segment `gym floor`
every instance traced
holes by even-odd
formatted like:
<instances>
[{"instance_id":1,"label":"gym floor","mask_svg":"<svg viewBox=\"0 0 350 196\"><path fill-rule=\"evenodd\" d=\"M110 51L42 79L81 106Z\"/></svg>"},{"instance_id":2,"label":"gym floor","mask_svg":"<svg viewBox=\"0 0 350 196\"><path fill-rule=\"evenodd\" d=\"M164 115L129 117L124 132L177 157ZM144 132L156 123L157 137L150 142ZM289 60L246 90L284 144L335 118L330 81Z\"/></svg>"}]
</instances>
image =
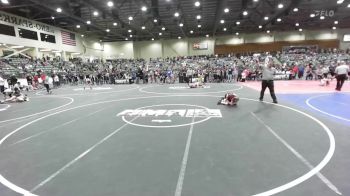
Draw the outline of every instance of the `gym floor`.
<instances>
[{"instance_id":1,"label":"gym floor","mask_svg":"<svg viewBox=\"0 0 350 196\"><path fill-rule=\"evenodd\" d=\"M284 80L275 82L279 104L273 104L267 89L264 102L257 101L260 82L226 84L207 84L206 88L188 89L185 84L163 85L126 85L104 86L83 90L82 86L71 86L53 90L53 94L48 95L44 92L29 93L30 101L25 103L7 104L0 105L0 196L30 195L51 196L195 196L247 196L251 195L316 196L350 195L350 156L349 152L350 144L350 95L346 89L350 84L345 84L345 92L321 91L307 91L300 87L300 81L295 81L295 90L288 92L281 91L286 88ZM218 99L230 90L239 95L240 100L237 106L229 106L217 105ZM139 111L157 112L170 111L169 115L140 115Z\"/></svg>"}]
</instances>

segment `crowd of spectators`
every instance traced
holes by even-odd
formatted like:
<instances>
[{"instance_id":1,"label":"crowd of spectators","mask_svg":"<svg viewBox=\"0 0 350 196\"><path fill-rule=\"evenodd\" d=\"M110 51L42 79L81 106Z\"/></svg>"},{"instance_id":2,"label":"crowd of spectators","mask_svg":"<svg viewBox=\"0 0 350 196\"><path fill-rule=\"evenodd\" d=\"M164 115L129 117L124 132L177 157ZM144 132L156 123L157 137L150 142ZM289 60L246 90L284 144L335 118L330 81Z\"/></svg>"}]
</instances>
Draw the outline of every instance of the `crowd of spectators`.
<instances>
[{"instance_id":1,"label":"crowd of spectators","mask_svg":"<svg viewBox=\"0 0 350 196\"><path fill-rule=\"evenodd\" d=\"M1 73L2 77L8 79L15 74L7 75L3 73L4 65L10 65L19 71L17 77L24 78L35 88L48 76L52 78L52 83L54 87L58 87L63 84L68 85L76 85L84 83L85 79L89 78L94 85L128 83L173 83L177 82L184 83L190 83L193 78L203 78L203 82L233 82L251 80L259 80L261 77L261 70L260 66L267 63L273 63L277 70L276 79L299 79L314 80L321 79L329 74L333 77L335 68L340 60L348 61L350 57L349 53L341 51L330 51L319 53L314 52L300 53L289 53L287 52L277 53L273 55L268 53L254 54L250 54L238 56L233 55L221 56L198 56L148 59L122 59L108 60L105 62L98 60L85 62L78 58L67 61L63 61L59 58L55 59L28 59L24 58L18 59L1 60Z\"/></svg>"}]
</instances>

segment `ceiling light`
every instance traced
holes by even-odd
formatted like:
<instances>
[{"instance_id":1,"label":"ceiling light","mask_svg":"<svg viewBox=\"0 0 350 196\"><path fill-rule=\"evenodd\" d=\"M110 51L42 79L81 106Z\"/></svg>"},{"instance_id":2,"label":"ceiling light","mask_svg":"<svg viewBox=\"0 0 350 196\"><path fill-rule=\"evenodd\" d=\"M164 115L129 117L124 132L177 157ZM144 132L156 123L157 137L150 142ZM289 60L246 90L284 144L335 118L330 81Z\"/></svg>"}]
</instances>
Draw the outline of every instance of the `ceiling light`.
<instances>
[{"instance_id":1,"label":"ceiling light","mask_svg":"<svg viewBox=\"0 0 350 196\"><path fill-rule=\"evenodd\" d=\"M115 22L114 21L113 26L117 26L117 23Z\"/></svg>"},{"instance_id":2,"label":"ceiling light","mask_svg":"<svg viewBox=\"0 0 350 196\"><path fill-rule=\"evenodd\" d=\"M338 24L338 21L334 21L334 24Z\"/></svg>"},{"instance_id":3,"label":"ceiling light","mask_svg":"<svg viewBox=\"0 0 350 196\"><path fill-rule=\"evenodd\" d=\"M129 35L131 39L133 36L133 35Z\"/></svg>"},{"instance_id":4,"label":"ceiling light","mask_svg":"<svg viewBox=\"0 0 350 196\"><path fill-rule=\"evenodd\" d=\"M300 27L299 32L302 32L304 30L301 28Z\"/></svg>"},{"instance_id":5,"label":"ceiling light","mask_svg":"<svg viewBox=\"0 0 350 196\"><path fill-rule=\"evenodd\" d=\"M163 34L160 32L159 35L160 36Z\"/></svg>"},{"instance_id":6,"label":"ceiling light","mask_svg":"<svg viewBox=\"0 0 350 196\"><path fill-rule=\"evenodd\" d=\"M337 4L341 4L345 1L343 0L338 0L337 3Z\"/></svg>"},{"instance_id":7,"label":"ceiling light","mask_svg":"<svg viewBox=\"0 0 350 196\"><path fill-rule=\"evenodd\" d=\"M130 29L127 31L130 33L133 31Z\"/></svg>"},{"instance_id":8,"label":"ceiling light","mask_svg":"<svg viewBox=\"0 0 350 196\"><path fill-rule=\"evenodd\" d=\"M180 23L179 26L182 27L183 27L183 23Z\"/></svg>"},{"instance_id":9,"label":"ceiling light","mask_svg":"<svg viewBox=\"0 0 350 196\"><path fill-rule=\"evenodd\" d=\"M334 30L338 29L334 26L334 27L331 28Z\"/></svg>"},{"instance_id":10,"label":"ceiling light","mask_svg":"<svg viewBox=\"0 0 350 196\"><path fill-rule=\"evenodd\" d=\"M2 0L0 1L4 4L9 4L9 1L7 0Z\"/></svg>"},{"instance_id":11,"label":"ceiling light","mask_svg":"<svg viewBox=\"0 0 350 196\"><path fill-rule=\"evenodd\" d=\"M53 16L50 18L53 20L56 18Z\"/></svg>"},{"instance_id":12,"label":"ceiling light","mask_svg":"<svg viewBox=\"0 0 350 196\"><path fill-rule=\"evenodd\" d=\"M175 17L179 17L179 13L177 12L175 12L174 15Z\"/></svg>"},{"instance_id":13,"label":"ceiling light","mask_svg":"<svg viewBox=\"0 0 350 196\"><path fill-rule=\"evenodd\" d=\"M254 2L258 2L260 0L253 0Z\"/></svg>"},{"instance_id":14,"label":"ceiling light","mask_svg":"<svg viewBox=\"0 0 350 196\"><path fill-rule=\"evenodd\" d=\"M125 38L126 41L128 41L128 38Z\"/></svg>"},{"instance_id":15,"label":"ceiling light","mask_svg":"<svg viewBox=\"0 0 350 196\"><path fill-rule=\"evenodd\" d=\"M278 8L281 9L285 6L281 3L279 5L278 3Z\"/></svg>"},{"instance_id":16,"label":"ceiling light","mask_svg":"<svg viewBox=\"0 0 350 196\"><path fill-rule=\"evenodd\" d=\"M281 22L282 21L281 18L277 18L277 22Z\"/></svg>"},{"instance_id":17,"label":"ceiling light","mask_svg":"<svg viewBox=\"0 0 350 196\"><path fill-rule=\"evenodd\" d=\"M200 6L200 2L198 1L196 1L194 5L197 7L199 7Z\"/></svg>"},{"instance_id":18,"label":"ceiling light","mask_svg":"<svg viewBox=\"0 0 350 196\"><path fill-rule=\"evenodd\" d=\"M140 9L145 12L146 10L147 12L147 8L148 7L144 6Z\"/></svg>"},{"instance_id":19,"label":"ceiling light","mask_svg":"<svg viewBox=\"0 0 350 196\"><path fill-rule=\"evenodd\" d=\"M326 18L324 16L320 16L320 20L324 20Z\"/></svg>"},{"instance_id":20,"label":"ceiling light","mask_svg":"<svg viewBox=\"0 0 350 196\"><path fill-rule=\"evenodd\" d=\"M80 25L76 25L76 28L80 28L81 26Z\"/></svg>"},{"instance_id":21,"label":"ceiling light","mask_svg":"<svg viewBox=\"0 0 350 196\"><path fill-rule=\"evenodd\" d=\"M229 13L227 12L231 11L227 8L225 8L224 11L225 13Z\"/></svg>"},{"instance_id":22,"label":"ceiling light","mask_svg":"<svg viewBox=\"0 0 350 196\"><path fill-rule=\"evenodd\" d=\"M51 52L51 49L40 49L42 50L38 50L41 52ZM74 54L73 52L72 54Z\"/></svg>"},{"instance_id":23,"label":"ceiling light","mask_svg":"<svg viewBox=\"0 0 350 196\"><path fill-rule=\"evenodd\" d=\"M347 7L350 8L350 4L348 4Z\"/></svg>"},{"instance_id":24,"label":"ceiling light","mask_svg":"<svg viewBox=\"0 0 350 196\"><path fill-rule=\"evenodd\" d=\"M200 24L196 27L201 28L202 26Z\"/></svg>"},{"instance_id":25,"label":"ceiling light","mask_svg":"<svg viewBox=\"0 0 350 196\"><path fill-rule=\"evenodd\" d=\"M190 34L193 34L195 32L192 30L191 29Z\"/></svg>"},{"instance_id":26,"label":"ceiling light","mask_svg":"<svg viewBox=\"0 0 350 196\"><path fill-rule=\"evenodd\" d=\"M153 41L154 41L154 38L150 39Z\"/></svg>"},{"instance_id":27,"label":"ceiling light","mask_svg":"<svg viewBox=\"0 0 350 196\"><path fill-rule=\"evenodd\" d=\"M108 1L107 4L108 7L111 7L115 4L111 1Z\"/></svg>"},{"instance_id":28,"label":"ceiling light","mask_svg":"<svg viewBox=\"0 0 350 196\"><path fill-rule=\"evenodd\" d=\"M220 23L223 24L226 22L224 20L220 20Z\"/></svg>"},{"instance_id":29,"label":"ceiling light","mask_svg":"<svg viewBox=\"0 0 350 196\"><path fill-rule=\"evenodd\" d=\"M147 28L144 26L141 27L142 31L143 30Z\"/></svg>"},{"instance_id":30,"label":"ceiling light","mask_svg":"<svg viewBox=\"0 0 350 196\"><path fill-rule=\"evenodd\" d=\"M165 31L166 30L165 27L162 27L162 30Z\"/></svg>"},{"instance_id":31,"label":"ceiling light","mask_svg":"<svg viewBox=\"0 0 350 196\"><path fill-rule=\"evenodd\" d=\"M207 34L206 37L209 37L209 34Z\"/></svg>"},{"instance_id":32,"label":"ceiling light","mask_svg":"<svg viewBox=\"0 0 350 196\"><path fill-rule=\"evenodd\" d=\"M132 21L133 19L132 15L131 17L130 15L128 18L129 21Z\"/></svg>"},{"instance_id":33,"label":"ceiling light","mask_svg":"<svg viewBox=\"0 0 350 196\"><path fill-rule=\"evenodd\" d=\"M270 17L266 16L265 15L264 20L268 20L269 18Z\"/></svg>"},{"instance_id":34,"label":"ceiling light","mask_svg":"<svg viewBox=\"0 0 350 196\"><path fill-rule=\"evenodd\" d=\"M248 15L248 12L247 11L243 11L243 15L246 16Z\"/></svg>"},{"instance_id":35,"label":"ceiling light","mask_svg":"<svg viewBox=\"0 0 350 196\"><path fill-rule=\"evenodd\" d=\"M84 34L82 34L81 37L84 37Z\"/></svg>"},{"instance_id":36,"label":"ceiling light","mask_svg":"<svg viewBox=\"0 0 350 196\"><path fill-rule=\"evenodd\" d=\"M62 9L61 8L57 8L56 11L56 12L61 13L62 11Z\"/></svg>"},{"instance_id":37,"label":"ceiling light","mask_svg":"<svg viewBox=\"0 0 350 196\"><path fill-rule=\"evenodd\" d=\"M240 21L238 21L237 20L236 25L240 25Z\"/></svg>"},{"instance_id":38,"label":"ceiling light","mask_svg":"<svg viewBox=\"0 0 350 196\"><path fill-rule=\"evenodd\" d=\"M154 19L154 23L157 23L159 21L156 19Z\"/></svg>"},{"instance_id":39,"label":"ceiling light","mask_svg":"<svg viewBox=\"0 0 350 196\"><path fill-rule=\"evenodd\" d=\"M93 14L94 16L98 16L100 14L96 11L94 11Z\"/></svg>"},{"instance_id":40,"label":"ceiling light","mask_svg":"<svg viewBox=\"0 0 350 196\"><path fill-rule=\"evenodd\" d=\"M260 26L257 28L261 29L262 27L262 25L258 25Z\"/></svg>"},{"instance_id":41,"label":"ceiling light","mask_svg":"<svg viewBox=\"0 0 350 196\"><path fill-rule=\"evenodd\" d=\"M179 39L181 39L180 35L178 38Z\"/></svg>"},{"instance_id":42,"label":"ceiling light","mask_svg":"<svg viewBox=\"0 0 350 196\"><path fill-rule=\"evenodd\" d=\"M197 15L196 18L198 20L202 19L201 18L201 15Z\"/></svg>"},{"instance_id":43,"label":"ceiling light","mask_svg":"<svg viewBox=\"0 0 350 196\"><path fill-rule=\"evenodd\" d=\"M16 49L23 48L25 47L23 46L11 46L10 48ZM4 45L5 45L5 44L4 43Z\"/></svg>"},{"instance_id":44,"label":"ceiling light","mask_svg":"<svg viewBox=\"0 0 350 196\"><path fill-rule=\"evenodd\" d=\"M110 29L106 29L106 32L110 32Z\"/></svg>"},{"instance_id":45,"label":"ceiling light","mask_svg":"<svg viewBox=\"0 0 350 196\"><path fill-rule=\"evenodd\" d=\"M91 24L91 20L90 22L89 20L85 23L90 24Z\"/></svg>"},{"instance_id":46,"label":"ceiling light","mask_svg":"<svg viewBox=\"0 0 350 196\"><path fill-rule=\"evenodd\" d=\"M299 26L299 23L296 23L295 26Z\"/></svg>"},{"instance_id":47,"label":"ceiling light","mask_svg":"<svg viewBox=\"0 0 350 196\"><path fill-rule=\"evenodd\" d=\"M293 10L294 12L298 12L300 10L298 8L294 8Z\"/></svg>"},{"instance_id":48,"label":"ceiling light","mask_svg":"<svg viewBox=\"0 0 350 196\"><path fill-rule=\"evenodd\" d=\"M311 19L312 18L315 17L315 14L310 14Z\"/></svg>"},{"instance_id":49,"label":"ceiling light","mask_svg":"<svg viewBox=\"0 0 350 196\"><path fill-rule=\"evenodd\" d=\"M270 30L265 31L268 33L270 33Z\"/></svg>"},{"instance_id":50,"label":"ceiling light","mask_svg":"<svg viewBox=\"0 0 350 196\"><path fill-rule=\"evenodd\" d=\"M237 37L239 34L239 32L236 32Z\"/></svg>"},{"instance_id":51,"label":"ceiling light","mask_svg":"<svg viewBox=\"0 0 350 196\"><path fill-rule=\"evenodd\" d=\"M227 31L227 28L223 28L223 31Z\"/></svg>"}]
</instances>

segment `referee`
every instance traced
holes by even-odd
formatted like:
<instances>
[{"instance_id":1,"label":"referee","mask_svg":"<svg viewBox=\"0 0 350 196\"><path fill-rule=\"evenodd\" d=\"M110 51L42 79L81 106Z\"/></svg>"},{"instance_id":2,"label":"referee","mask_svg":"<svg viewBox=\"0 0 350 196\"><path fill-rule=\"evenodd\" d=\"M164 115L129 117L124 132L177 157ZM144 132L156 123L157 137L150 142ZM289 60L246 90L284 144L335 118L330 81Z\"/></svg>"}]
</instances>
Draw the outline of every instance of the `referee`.
<instances>
[{"instance_id":1,"label":"referee","mask_svg":"<svg viewBox=\"0 0 350 196\"><path fill-rule=\"evenodd\" d=\"M349 70L349 66L344 63L346 62L342 61L341 61L339 65L339 66L336 67L335 72L337 81L337 85L335 90L340 91L341 91L342 85L343 87L344 82L347 78L348 73L350 72Z\"/></svg>"},{"instance_id":2,"label":"referee","mask_svg":"<svg viewBox=\"0 0 350 196\"><path fill-rule=\"evenodd\" d=\"M273 100L273 103L277 104L278 103L277 100L274 90L274 83L273 79L276 72L276 70L270 63L266 63L265 66L262 66L262 86L260 94L260 96L259 100L262 101L263 101L264 95L266 88L269 88L270 94Z\"/></svg>"}]
</instances>

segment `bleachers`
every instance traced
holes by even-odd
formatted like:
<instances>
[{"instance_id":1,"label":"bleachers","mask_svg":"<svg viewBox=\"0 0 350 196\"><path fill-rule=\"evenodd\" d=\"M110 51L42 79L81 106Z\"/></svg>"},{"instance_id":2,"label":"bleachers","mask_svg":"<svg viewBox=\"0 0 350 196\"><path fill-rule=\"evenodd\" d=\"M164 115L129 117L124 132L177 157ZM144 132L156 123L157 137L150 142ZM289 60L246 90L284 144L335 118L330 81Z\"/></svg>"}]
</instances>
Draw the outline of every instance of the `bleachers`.
<instances>
[{"instance_id":1,"label":"bleachers","mask_svg":"<svg viewBox=\"0 0 350 196\"><path fill-rule=\"evenodd\" d=\"M11 72L11 73L16 71L20 73L25 73L25 69L29 72L34 74L37 70L42 70L44 73L49 74L53 71L57 71L58 69L58 63L54 63L49 61L43 63L39 62L34 62L28 59L20 58L9 58L8 61L7 69L5 70L10 70L6 72Z\"/></svg>"},{"instance_id":2,"label":"bleachers","mask_svg":"<svg viewBox=\"0 0 350 196\"><path fill-rule=\"evenodd\" d=\"M6 76L6 75L9 76L14 74L15 75L19 75L20 73L20 71L12 66L11 66L8 64L4 62L0 62L0 73Z\"/></svg>"}]
</instances>

